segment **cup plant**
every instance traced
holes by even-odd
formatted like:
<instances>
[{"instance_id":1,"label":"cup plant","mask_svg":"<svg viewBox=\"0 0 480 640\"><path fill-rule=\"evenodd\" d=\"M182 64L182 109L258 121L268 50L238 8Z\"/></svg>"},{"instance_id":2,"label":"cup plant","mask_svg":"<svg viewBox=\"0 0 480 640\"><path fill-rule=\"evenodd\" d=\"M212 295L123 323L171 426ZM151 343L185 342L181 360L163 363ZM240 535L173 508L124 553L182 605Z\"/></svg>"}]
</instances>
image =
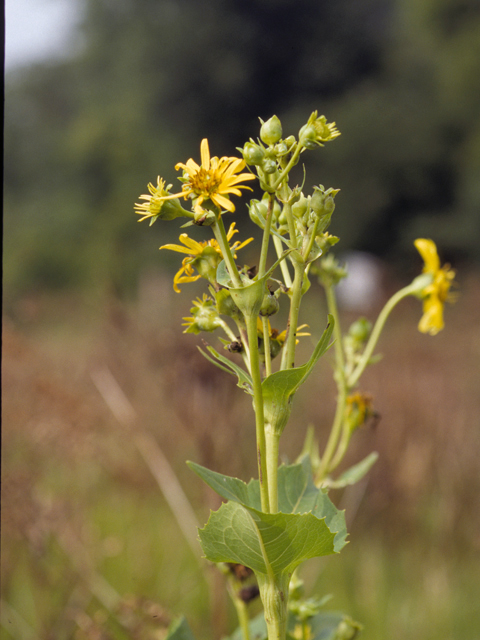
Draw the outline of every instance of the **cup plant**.
<instances>
[{"instance_id":1,"label":"cup plant","mask_svg":"<svg viewBox=\"0 0 480 640\"><path fill-rule=\"evenodd\" d=\"M304 598L297 568L309 558L340 553L347 540L344 512L338 510L328 497L328 490L354 484L365 475L378 457L375 452L340 475L335 474L357 429L375 415L371 398L357 387L365 368L376 360L374 352L386 320L393 308L406 296L415 296L424 302L419 330L433 335L443 328L443 310L456 274L447 266L441 267L433 240L419 238L414 243L424 261L423 272L388 301L373 325L361 317L342 335L335 294L336 285L348 274L330 251L339 239L327 232L339 189L317 185L309 196L303 193L303 185L290 185L291 172L304 153L317 150L340 135L335 124L314 111L296 135L284 136L280 119L275 115L261 124L259 139L251 139L238 149L240 157L211 157L207 138L200 144L200 165L192 159L176 165L182 185L178 193L159 176L134 208L144 221L187 219L182 228L205 226L212 230L212 239L200 242L182 232L178 243L161 246L184 255L172 285L177 293L181 285L204 278L207 292L193 302L189 317L184 318L185 333L218 332L223 348L209 345L199 350L210 362L236 378L239 387L252 398L255 421L258 478L247 482L212 471L192 462L187 464L225 501L198 533L206 559L218 564L227 577L227 586L238 614L239 624L235 637L282 640L288 635L302 640L354 638L361 626L347 616L321 612L325 599ZM333 422L324 451L319 450L312 433L308 434L302 455L292 464L279 464L279 440L288 422L296 392L314 370L316 363L332 345L337 401ZM329 313L321 336L306 363L296 362L297 339L306 333L299 316L303 297L309 293L311 277L315 277L324 289ZM226 228L224 218L236 211L231 198L251 189L254 180L263 194L261 198L249 200L249 217L259 229L259 255L255 266L238 266L237 253L254 239L233 240L238 231L234 221ZM168 632L173 640L193 637L183 617ZM282 304L288 307L287 327L281 332L270 324ZM250 620L248 603L259 594L264 613Z\"/></svg>"}]
</instances>

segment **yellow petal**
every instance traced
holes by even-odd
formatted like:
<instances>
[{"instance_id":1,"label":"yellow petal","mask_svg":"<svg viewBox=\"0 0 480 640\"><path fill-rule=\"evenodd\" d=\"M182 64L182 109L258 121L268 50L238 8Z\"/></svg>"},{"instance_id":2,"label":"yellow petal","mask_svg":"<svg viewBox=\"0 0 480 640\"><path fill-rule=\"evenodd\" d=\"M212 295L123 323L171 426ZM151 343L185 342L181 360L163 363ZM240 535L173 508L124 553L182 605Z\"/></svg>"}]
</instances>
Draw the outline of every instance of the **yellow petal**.
<instances>
[{"instance_id":1,"label":"yellow petal","mask_svg":"<svg viewBox=\"0 0 480 640\"><path fill-rule=\"evenodd\" d=\"M210 154L209 150L208 139L206 139L206 138L202 140L201 145L201 163L203 168L208 171L210 168Z\"/></svg>"},{"instance_id":2,"label":"yellow petal","mask_svg":"<svg viewBox=\"0 0 480 640\"><path fill-rule=\"evenodd\" d=\"M436 274L440 267L440 262L435 244L432 240L420 238L415 240L414 244L423 259L425 264L424 271L429 273Z\"/></svg>"}]
</instances>

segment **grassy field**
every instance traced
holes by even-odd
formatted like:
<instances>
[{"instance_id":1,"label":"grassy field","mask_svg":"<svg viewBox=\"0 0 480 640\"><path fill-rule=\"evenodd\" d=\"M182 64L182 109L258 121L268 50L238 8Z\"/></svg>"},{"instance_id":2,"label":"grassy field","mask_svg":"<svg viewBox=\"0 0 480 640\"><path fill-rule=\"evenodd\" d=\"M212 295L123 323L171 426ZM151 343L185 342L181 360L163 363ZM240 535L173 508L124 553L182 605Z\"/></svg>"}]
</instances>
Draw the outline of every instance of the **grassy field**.
<instances>
[{"instance_id":1,"label":"grassy field","mask_svg":"<svg viewBox=\"0 0 480 640\"><path fill-rule=\"evenodd\" d=\"M177 326L189 307L186 296L174 298L168 282L147 281L134 307L114 300L100 307L71 296L35 296L15 302L3 315L2 571L1 639L10 640L68 640L159 639L174 616L185 612L198 639L219 638L231 631L235 622L220 572L202 561L193 523L203 524L220 501L185 468L185 459L246 479L255 474L254 430L248 398L239 392L233 380L206 362L195 349L200 339L180 334ZM447 328L434 339L416 332L420 311L419 302L407 299L388 325L379 348L385 358L367 372L360 388L373 394L380 423L357 433L346 464L357 461L374 449L381 457L364 483L331 497L346 512L351 542L339 557L308 563L302 573L309 591L334 596L326 607L347 612L366 627L361 637L371 640L480 640L480 512L478 497L480 490L480 279L465 277L459 302L447 312ZM300 452L307 425L313 424L322 442L333 413L334 392L328 355L297 399L282 449L292 460ZM183 505L181 495L168 495L178 481L189 502ZM320 333L322 322L310 322L312 334ZM260 611L254 601L251 613Z\"/></svg>"}]
</instances>

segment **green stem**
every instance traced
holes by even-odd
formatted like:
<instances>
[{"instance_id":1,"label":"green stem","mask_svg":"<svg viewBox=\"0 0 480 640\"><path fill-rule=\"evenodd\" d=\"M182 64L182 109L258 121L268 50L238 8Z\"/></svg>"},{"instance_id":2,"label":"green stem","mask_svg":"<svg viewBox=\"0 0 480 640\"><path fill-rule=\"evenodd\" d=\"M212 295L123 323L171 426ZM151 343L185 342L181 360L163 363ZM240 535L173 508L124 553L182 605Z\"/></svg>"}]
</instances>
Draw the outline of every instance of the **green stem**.
<instances>
[{"instance_id":1,"label":"green stem","mask_svg":"<svg viewBox=\"0 0 480 640\"><path fill-rule=\"evenodd\" d=\"M384 326L387 319L394 307L404 298L418 290L413 283L403 288L396 293L388 300L378 317L367 344L363 353L357 365L347 381L348 386L350 389L355 386L367 365L372 355Z\"/></svg>"},{"instance_id":2,"label":"green stem","mask_svg":"<svg viewBox=\"0 0 480 640\"><path fill-rule=\"evenodd\" d=\"M263 234L260 258L258 270L258 279L262 278L266 270L266 266L269 243L273 208L274 200L274 195L270 193L268 208L265 221L264 233Z\"/></svg>"},{"instance_id":3,"label":"green stem","mask_svg":"<svg viewBox=\"0 0 480 640\"><path fill-rule=\"evenodd\" d=\"M269 326L269 322L268 317L262 316L262 324L264 344L265 369L265 375L268 377L271 373L271 358L270 343Z\"/></svg>"},{"instance_id":4,"label":"green stem","mask_svg":"<svg viewBox=\"0 0 480 640\"><path fill-rule=\"evenodd\" d=\"M271 575L257 574L257 577L267 626L268 640L285 640L287 629L288 594L289 584L289 574L282 574L276 577Z\"/></svg>"},{"instance_id":5,"label":"green stem","mask_svg":"<svg viewBox=\"0 0 480 640\"><path fill-rule=\"evenodd\" d=\"M287 261L283 260L280 264L280 266L284 280L284 283L287 288L291 288L292 284L292 281L290 273L288 269ZM280 258L283 253L283 249L282 242L277 236L273 236L273 240L276 252L278 258Z\"/></svg>"},{"instance_id":6,"label":"green stem","mask_svg":"<svg viewBox=\"0 0 480 640\"><path fill-rule=\"evenodd\" d=\"M266 443L267 465L268 480L270 511L272 513L278 513L278 464L279 446L280 434L276 433L274 429L268 424L266 424Z\"/></svg>"},{"instance_id":7,"label":"green stem","mask_svg":"<svg viewBox=\"0 0 480 640\"><path fill-rule=\"evenodd\" d=\"M282 183L290 171L296 163L297 160L304 147L297 143L297 146L290 160L285 168L281 173L275 182L271 187L272 192L276 190L278 186Z\"/></svg>"},{"instance_id":8,"label":"green stem","mask_svg":"<svg viewBox=\"0 0 480 640\"><path fill-rule=\"evenodd\" d=\"M307 261L313 246L315 240L316 234L320 219L319 217L316 217L313 227L309 230L308 242L306 247L304 247L303 256L305 261Z\"/></svg>"},{"instance_id":9,"label":"green stem","mask_svg":"<svg viewBox=\"0 0 480 640\"><path fill-rule=\"evenodd\" d=\"M342 335L334 288L330 283L324 285L329 313L333 315L335 321L334 328L334 332L335 340L334 344L335 356L335 377L338 393L336 410L332 428L327 443L316 477L316 482L320 483L328 473L330 468L330 463L335 451L341 435L343 421L348 390L347 383L345 377L345 362L342 344Z\"/></svg>"},{"instance_id":10,"label":"green stem","mask_svg":"<svg viewBox=\"0 0 480 640\"><path fill-rule=\"evenodd\" d=\"M253 387L253 401L255 413L256 427L257 455L262 510L266 513L270 512L269 494L268 485L268 474L266 460L266 447L263 396L261 383L260 364L258 349L258 341L257 320L257 316L245 316L249 347L250 349L250 369Z\"/></svg>"},{"instance_id":11,"label":"green stem","mask_svg":"<svg viewBox=\"0 0 480 640\"><path fill-rule=\"evenodd\" d=\"M243 285L229 245L222 217L218 216L217 220L212 226L213 232L221 250L230 277L235 288L239 288Z\"/></svg>"},{"instance_id":12,"label":"green stem","mask_svg":"<svg viewBox=\"0 0 480 640\"><path fill-rule=\"evenodd\" d=\"M298 323L299 313L302 295L304 269L304 265L299 263L294 263L295 274L292 289L292 293L290 305L290 311L287 328L287 336L282 357L281 370L292 368L294 366L296 343L296 335Z\"/></svg>"},{"instance_id":13,"label":"green stem","mask_svg":"<svg viewBox=\"0 0 480 640\"><path fill-rule=\"evenodd\" d=\"M329 465L328 472L332 471L339 465L343 458L348 448L350 441L352 433L349 427L348 423L344 423L342 435L336 452L330 464Z\"/></svg>"},{"instance_id":14,"label":"green stem","mask_svg":"<svg viewBox=\"0 0 480 640\"><path fill-rule=\"evenodd\" d=\"M243 640L250 640L250 631L249 624L250 620L249 618L247 604L240 598L239 598L234 590L238 585L232 585L230 589L230 594L236 610L240 628L243 636Z\"/></svg>"}]
</instances>

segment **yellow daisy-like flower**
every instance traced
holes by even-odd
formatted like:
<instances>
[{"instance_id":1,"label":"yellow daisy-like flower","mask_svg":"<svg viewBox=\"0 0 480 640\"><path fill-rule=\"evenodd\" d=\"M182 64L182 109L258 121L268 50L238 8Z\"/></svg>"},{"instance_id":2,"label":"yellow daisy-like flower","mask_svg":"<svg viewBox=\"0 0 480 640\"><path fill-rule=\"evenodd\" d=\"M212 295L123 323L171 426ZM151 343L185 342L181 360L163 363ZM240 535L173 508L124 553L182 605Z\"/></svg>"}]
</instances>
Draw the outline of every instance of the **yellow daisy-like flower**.
<instances>
[{"instance_id":1,"label":"yellow daisy-like flower","mask_svg":"<svg viewBox=\"0 0 480 640\"><path fill-rule=\"evenodd\" d=\"M215 239L199 242L191 238L185 233L180 235L179 240L185 245L168 244L159 248L162 249L167 249L178 252L188 254L182 261L182 265L178 272L174 275L173 287L176 292L180 292L178 285L185 282L193 282L203 277L207 279L213 284L215 283L216 270L218 265L223 258L219 244ZM235 252L253 241L253 237L243 242L236 241L230 247L235 258ZM227 234L227 240L230 241L234 234L239 231L235 228L235 223L232 223ZM193 266L197 268L198 273L195 273Z\"/></svg>"},{"instance_id":2,"label":"yellow daisy-like flower","mask_svg":"<svg viewBox=\"0 0 480 640\"><path fill-rule=\"evenodd\" d=\"M165 181L158 175L156 187L150 182L147 187L150 195L146 194L139 196L139 200L146 200L142 203L135 203L134 208L136 213L142 216L138 221L140 222L146 219L150 219L150 227L157 218L166 220L171 220L181 216L189 217L193 216L181 207L178 196L173 196L169 193L172 186L171 184L165 187Z\"/></svg>"},{"instance_id":3,"label":"yellow daisy-like flower","mask_svg":"<svg viewBox=\"0 0 480 640\"><path fill-rule=\"evenodd\" d=\"M423 315L418 326L420 331L431 335L435 335L444 328L443 313L444 305L446 301L452 301L453 297L449 292L455 276L455 271L450 269L448 264L441 268L436 246L432 240L420 238L414 241L415 246L424 260L424 265L423 272L431 275L433 279L431 283L422 291L423 303Z\"/></svg>"},{"instance_id":4,"label":"yellow daisy-like flower","mask_svg":"<svg viewBox=\"0 0 480 640\"><path fill-rule=\"evenodd\" d=\"M245 185L239 184L243 181L256 179L251 173L237 173L245 167L245 160L234 157L215 157L211 158L207 139L203 139L201 143L201 163L200 167L191 157L186 163L176 163L175 169L183 169L183 177L179 178L184 184L181 192L164 196L158 199L163 201L181 197L190 197L194 202L194 209L199 214L203 213L202 205L204 201L210 200L220 209L226 209L232 213L236 208L229 198L230 194L241 196L241 189L251 189Z\"/></svg>"}]
</instances>

